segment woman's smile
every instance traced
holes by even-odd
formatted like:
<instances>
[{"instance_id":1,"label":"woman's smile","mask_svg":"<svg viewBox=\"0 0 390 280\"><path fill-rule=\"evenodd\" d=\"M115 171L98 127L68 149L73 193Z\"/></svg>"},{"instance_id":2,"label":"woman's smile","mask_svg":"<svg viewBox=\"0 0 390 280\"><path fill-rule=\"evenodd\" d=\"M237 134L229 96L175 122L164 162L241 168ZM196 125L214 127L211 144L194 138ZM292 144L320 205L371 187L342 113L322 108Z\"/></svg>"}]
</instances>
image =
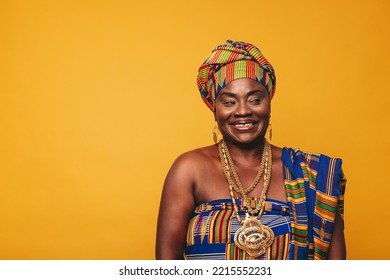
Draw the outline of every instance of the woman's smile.
<instances>
[{"instance_id":1,"label":"woman's smile","mask_svg":"<svg viewBox=\"0 0 390 280\"><path fill-rule=\"evenodd\" d=\"M254 130L256 127L257 122L253 120L240 120L232 123L231 124L232 127L240 132L248 132Z\"/></svg>"}]
</instances>

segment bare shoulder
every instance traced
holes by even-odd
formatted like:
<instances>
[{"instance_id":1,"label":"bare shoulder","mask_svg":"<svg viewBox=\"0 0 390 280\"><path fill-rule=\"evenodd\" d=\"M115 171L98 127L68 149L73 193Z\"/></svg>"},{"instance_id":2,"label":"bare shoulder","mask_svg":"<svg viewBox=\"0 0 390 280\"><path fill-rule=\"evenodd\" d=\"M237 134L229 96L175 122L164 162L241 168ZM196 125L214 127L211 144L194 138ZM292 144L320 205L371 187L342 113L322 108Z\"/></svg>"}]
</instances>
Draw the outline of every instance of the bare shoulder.
<instances>
[{"instance_id":1,"label":"bare shoulder","mask_svg":"<svg viewBox=\"0 0 390 280\"><path fill-rule=\"evenodd\" d=\"M188 185L194 185L197 178L214 160L218 157L218 148L214 145L204 147L195 149L184 153L177 157L173 163L169 171L167 176L167 180L171 180L184 182Z\"/></svg>"},{"instance_id":2,"label":"bare shoulder","mask_svg":"<svg viewBox=\"0 0 390 280\"><path fill-rule=\"evenodd\" d=\"M189 159L198 160L206 160L211 156L215 157L216 156L215 152L218 149L216 145L209 145L211 146L207 146L203 147L188 151L179 156L179 158Z\"/></svg>"},{"instance_id":3,"label":"bare shoulder","mask_svg":"<svg viewBox=\"0 0 390 280\"><path fill-rule=\"evenodd\" d=\"M218 158L218 150L215 144L210 146L203 147L188 151L184 153L177 157L172 166L175 170L176 168L180 169L184 171L188 169L193 172L195 168L196 169L201 168L208 164L213 160Z\"/></svg>"}]
</instances>

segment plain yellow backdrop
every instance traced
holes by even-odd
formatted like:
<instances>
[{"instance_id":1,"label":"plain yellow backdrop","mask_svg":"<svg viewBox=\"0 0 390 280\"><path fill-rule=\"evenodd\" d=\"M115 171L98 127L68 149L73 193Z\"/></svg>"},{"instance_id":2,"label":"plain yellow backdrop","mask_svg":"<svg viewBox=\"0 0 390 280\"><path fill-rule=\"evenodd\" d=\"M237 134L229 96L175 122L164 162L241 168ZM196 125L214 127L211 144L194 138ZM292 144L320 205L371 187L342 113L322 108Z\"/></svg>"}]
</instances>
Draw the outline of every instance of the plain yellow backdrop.
<instances>
[{"instance_id":1,"label":"plain yellow backdrop","mask_svg":"<svg viewBox=\"0 0 390 280\"><path fill-rule=\"evenodd\" d=\"M182 152L212 143L213 116L200 99L196 84L197 69L214 47L228 39L247 41L258 46L276 70L277 88L272 104L273 144L297 148L310 152L319 152L343 159L344 170L348 178L345 208L345 230L349 259L390 259L390 243L386 241L390 227L387 215L389 191L388 174L389 147L390 39L390 4L387 0L267 1L252 0L146 1L119 0L105 1L47 1L0 1L0 259L153 259L158 208L164 178L174 159Z\"/></svg>"}]
</instances>

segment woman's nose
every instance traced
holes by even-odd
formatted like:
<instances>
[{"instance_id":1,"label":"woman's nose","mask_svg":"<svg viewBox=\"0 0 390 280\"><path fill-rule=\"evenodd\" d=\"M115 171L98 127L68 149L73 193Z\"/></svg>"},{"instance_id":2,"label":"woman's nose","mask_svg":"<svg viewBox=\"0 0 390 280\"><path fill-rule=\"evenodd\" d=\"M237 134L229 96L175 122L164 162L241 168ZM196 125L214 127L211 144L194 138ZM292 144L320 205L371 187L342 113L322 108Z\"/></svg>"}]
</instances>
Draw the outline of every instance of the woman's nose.
<instances>
[{"instance_id":1,"label":"woman's nose","mask_svg":"<svg viewBox=\"0 0 390 280\"><path fill-rule=\"evenodd\" d=\"M236 108L235 115L238 116L245 116L250 115L252 111L246 102L239 102L237 105L237 110Z\"/></svg>"}]
</instances>

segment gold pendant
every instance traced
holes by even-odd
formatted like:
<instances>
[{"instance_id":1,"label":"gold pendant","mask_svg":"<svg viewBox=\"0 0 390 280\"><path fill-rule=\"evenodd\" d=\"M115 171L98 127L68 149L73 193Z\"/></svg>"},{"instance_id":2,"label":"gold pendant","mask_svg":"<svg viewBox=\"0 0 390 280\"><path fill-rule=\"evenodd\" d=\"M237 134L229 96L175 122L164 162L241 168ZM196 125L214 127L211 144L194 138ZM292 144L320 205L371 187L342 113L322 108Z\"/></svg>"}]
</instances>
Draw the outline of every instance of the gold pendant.
<instances>
[{"instance_id":1,"label":"gold pendant","mask_svg":"<svg viewBox=\"0 0 390 280\"><path fill-rule=\"evenodd\" d=\"M257 257L263 255L268 247L273 243L274 239L274 233L269 227L264 225L255 217L247 215L243 223L243 226L237 230L234 237L234 241L237 246L241 249L245 251L252 257Z\"/></svg>"}]
</instances>

